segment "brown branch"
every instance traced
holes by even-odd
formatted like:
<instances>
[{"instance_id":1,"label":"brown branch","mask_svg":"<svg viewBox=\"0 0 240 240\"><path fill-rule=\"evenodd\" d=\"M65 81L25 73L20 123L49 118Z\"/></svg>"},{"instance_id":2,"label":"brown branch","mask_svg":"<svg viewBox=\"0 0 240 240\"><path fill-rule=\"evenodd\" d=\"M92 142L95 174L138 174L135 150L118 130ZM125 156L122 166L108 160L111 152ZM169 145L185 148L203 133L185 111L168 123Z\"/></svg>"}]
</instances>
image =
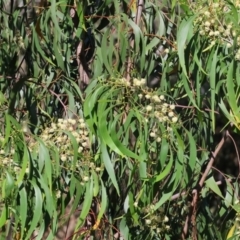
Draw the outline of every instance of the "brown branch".
<instances>
[{"instance_id":1,"label":"brown branch","mask_svg":"<svg viewBox=\"0 0 240 240\"><path fill-rule=\"evenodd\" d=\"M138 0L137 13L135 18L135 22L139 27L140 23L142 12L144 1L142 0ZM131 57L131 56L129 51L129 55L127 65L127 74L126 78L129 82L130 80L130 74L132 66ZM135 41L133 37L131 37L130 43L130 52L132 48L133 49Z\"/></svg>"},{"instance_id":2,"label":"brown branch","mask_svg":"<svg viewBox=\"0 0 240 240\"><path fill-rule=\"evenodd\" d=\"M178 199L180 197L184 196L188 194L188 191L182 191L184 192L174 194L171 198L170 201L172 201ZM217 185L221 185L224 183L221 181L217 181L216 183ZM196 190L197 189L193 189L192 192L192 196ZM231 182L231 179L226 179L226 181Z\"/></svg>"},{"instance_id":3,"label":"brown branch","mask_svg":"<svg viewBox=\"0 0 240 240\"><path fill-rule=\"evenodd\" d=\"M200 192L209 173L213 165L215 159L217 155L221 149L224 144L229 134L227 130L224 135L218 145L214 152L212 152L212 156L200 180L197 187L198 188L193 190L193 199L191 205L191 209L185 221L185 223L182 234L182 239L186 239L188 232L189 227L189 223L190 219L193 226L192 238L193 240L197 240L196 218L197 206L197 204L199 196L199 192Z\"/></svg>"},{"instance_id":4,"label":"brown branch","mask_svg":"<svg viewBox=\"0 0 240 240\"><path fill-rule=\"evenodd\" d=\"M49 92L57 98L63 107L65 112L66 113L67 113L67 109L66 106L62 101L58 94L57 94L53 91L50 89L49 88Z\"/></svg>"},{"instance_id":5,"label":"brown branch","mask_svg":"<svg viewBox=\"0 0 240 240\"><path fill-rule=\"evenodd\" d=\"M235 147L237 157L239 170L238 173L239 171L238 177L239 179L240 169L240 159L238 149L235 141L232 136L231 136L229 132L228 131L227 135L232 141L234 145L234 149Z\"/></svg>"},{"instance_id":6,"label":"brown branch","mask_svg":"<svg viewBox=\"0 0 240 240\"><path fill-rule=\"evenodd\" d=\"M157 38L161 40L165 40L168 44L172 46L173 48L176 47L172 41L168 39L164 36L160 36L155 34L144 33L144 36L148 36L153 38Z\"/></svg>"},{"instance_id":7,"label":"brown branch","mask_svg":"<svg viewBox=\"0 0 240 240\"><path fill-rule=\"evenodd\" d=\"M135 22L139 27L140 23L142 12L144 1L143 0L139 0L138 2L137 13L136 17Z\"/></svg>"},{"instance_id":8,"label":"brown branch","mask_svg":"<svg viewBox=\"0 0 240 240\"><path fill-rule=\"evenodd\" d=\"M230 136L229 135L229 133L227 130L224 135L218 145L214 152L212 152L212 156L203 175L202 176L202 177L199 183L199 186L202 187L206 179L208 174L211 169L215 159L217 155L221 149L225 142L226 141L226 137Z\"/></svg>"}]
</instances>

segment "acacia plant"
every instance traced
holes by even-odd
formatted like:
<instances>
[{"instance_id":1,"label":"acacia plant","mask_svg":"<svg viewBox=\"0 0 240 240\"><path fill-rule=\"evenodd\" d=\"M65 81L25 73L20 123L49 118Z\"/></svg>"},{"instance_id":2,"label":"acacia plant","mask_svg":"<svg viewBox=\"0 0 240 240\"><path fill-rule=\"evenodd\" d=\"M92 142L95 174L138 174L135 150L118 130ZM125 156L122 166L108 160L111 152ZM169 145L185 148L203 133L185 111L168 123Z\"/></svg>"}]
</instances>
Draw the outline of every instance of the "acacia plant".
<instances>
[{"instance_id":1,"label":"acacia plant","mask_svg":"<svg viewBox=\"0 0 240 240\"><path fill-rule=\"evenodd\" d=\"M238 149L240 124L239 98L240 74L240 30L239 26L240 2L232 0L171 1L145 0L120 1L116 0L80 1L57 0L27 1L3 0L1 7L0 30L0 113L0 170L1 196L0 233L1 239L135 239L236 239L240 232L238 190L240 162ZM230 160L222 154L227 143L234 147ZM69 231L61 232L62 226L67 225L71 216L77 216Z\"/></svg>"}]
</instances>

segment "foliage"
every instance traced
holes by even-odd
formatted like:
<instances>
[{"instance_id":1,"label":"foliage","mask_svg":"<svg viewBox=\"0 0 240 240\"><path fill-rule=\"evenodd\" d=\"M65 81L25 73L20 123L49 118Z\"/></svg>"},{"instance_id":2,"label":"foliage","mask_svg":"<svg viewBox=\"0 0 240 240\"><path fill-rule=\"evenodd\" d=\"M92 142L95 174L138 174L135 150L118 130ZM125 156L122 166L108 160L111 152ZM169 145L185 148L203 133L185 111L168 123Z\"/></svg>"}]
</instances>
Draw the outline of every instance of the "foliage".
<instances>
[{"instance_id":1,"label":"foliage","mask_svg":"<svg viewBox=\"0 0 240 240\"><path fill-rule=\"evenodd\" d=\"M83 239L89 235L94 239L204 239L229 239L239 234L238 176L219 170L216 157L228 140L234 142L237 159L234 166L239 168L238 142L240 121L239 108L239 1L158 1L122 1L42 1L25 5L13 0L7 1L1 6L0 69L0 112L1 116L0 155L1 210L0 221L2 239L53 239L59 235L59 228L69 220L64 216L70 205L69 217L78 212L77 222L67 239ZM156 88L150 88L153 74L157 76ZM216 141L218 135L222 135L220 142Z\"/></svg>"}]
</instances>

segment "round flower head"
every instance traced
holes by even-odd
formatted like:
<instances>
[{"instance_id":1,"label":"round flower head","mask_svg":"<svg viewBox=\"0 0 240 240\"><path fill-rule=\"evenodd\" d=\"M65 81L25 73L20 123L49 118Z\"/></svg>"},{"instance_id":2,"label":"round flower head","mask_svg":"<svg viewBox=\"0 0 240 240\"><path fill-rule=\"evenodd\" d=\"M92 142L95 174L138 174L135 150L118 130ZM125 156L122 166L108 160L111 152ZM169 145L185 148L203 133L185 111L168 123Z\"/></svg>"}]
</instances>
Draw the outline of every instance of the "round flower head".
<instances>
[{"instance_id":1,"label":"round flower head","mask_svg":"<svg viewBox=\"0 0 240 240\"><path fill-rule=\"evenodd\" d=\"M149 112L152 110L152 106L148 105L146 108L146 111Z\"/></svg>"}]
</instances>

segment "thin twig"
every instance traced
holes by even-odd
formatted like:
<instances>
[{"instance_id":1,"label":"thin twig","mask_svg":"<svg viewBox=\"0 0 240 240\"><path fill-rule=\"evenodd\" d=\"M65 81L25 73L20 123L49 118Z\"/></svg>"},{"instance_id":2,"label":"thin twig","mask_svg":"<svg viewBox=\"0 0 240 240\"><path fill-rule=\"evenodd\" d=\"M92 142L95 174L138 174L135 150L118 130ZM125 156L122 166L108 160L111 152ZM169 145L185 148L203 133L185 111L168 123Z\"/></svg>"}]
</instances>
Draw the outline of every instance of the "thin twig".
<instances>
[{"instance_id":1,"label":"thin twig","mask_svg":"<svg viewBox=\"0 0 240 240\"><path fill-rule=\"evenodd\" d=\"M199 187L200 185L201 189L207 177L209 172L211 169L215 159L217 155L221 149L224 144L226 140L226 136L227 137L229 136L229 132L227 130L224 135L218 145L215 151L213 153L212 151L212 156L203 175L202 176L202 177L199 183Z\"/></svg>"},{"instance_id":2,"label":"thin twig","mask_svg":"<svg viewBox=\"0 0 240 240\"><path fill-rule=\"evenodd\" d=\"M66 113L67 113L67 109L66 106L62 101L58 94L57 94L53 91L50 89L49 88L49 92L55 96L56 96L59 101L63 107L65 112Z\"/></svg>"},{"instance_id":3,"label":"thin twig","mask_svg":"<svg viewBox=\"0 0 240 240\"><path fill-rule=\"evenodd\" d=\"M182 191L184 192L174 194L171 198L170 201L172 201L178 199L180 197L184 196L188 194L188 191ZM223 183L223 181L217 181L216 184L218 185L222 185ZM192 194L193 195L196 190L197 189L193 189ZM231 179L226 179L226 181L231 182Z\"/></svg>"},{"instance_id":4,"label":"thin twig","mask_svg":"<svg viewBox=\"0 0 240 240\"><path fill-rule=\"evenodd\" d=\"M196 189L193 190L193 199L191 205L191 211L189 211L189 213L185 221L185 223L182 234L182 239L186 239L189 227L189 225L190 218L193 226L192 237L193 240L197 240L196 218L197 209L197 205L199 194L208 175L213 165L215 159L217 155L226 141L226 137L228 137L228 131L226 131L224 135L218 145L214 152L212 152L212 156L201 178Z\"/></svg>"},{"instance_id":5,"label":"thin twig","mask_svg":"<svg viewBox=\"0 0 240 240\"><path fill-rule=\"evenodd\" d=\"M240 159L238 149L236 143L233 138L228 131L227 135L232 141L234 145L236 152L238 163L239 171L238 171L240 175ZM239 174L238 177L239 179Z\"/></svg>"}]
</instances>

